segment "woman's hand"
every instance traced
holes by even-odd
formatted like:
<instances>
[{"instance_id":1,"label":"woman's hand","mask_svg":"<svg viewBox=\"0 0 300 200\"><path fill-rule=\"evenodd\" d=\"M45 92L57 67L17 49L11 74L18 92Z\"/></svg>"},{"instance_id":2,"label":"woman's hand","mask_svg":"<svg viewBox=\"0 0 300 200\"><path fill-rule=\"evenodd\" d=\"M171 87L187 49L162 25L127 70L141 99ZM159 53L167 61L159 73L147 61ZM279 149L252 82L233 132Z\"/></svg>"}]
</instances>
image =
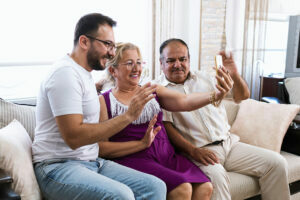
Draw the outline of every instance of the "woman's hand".
<instances>
[{"instance_id":1,"label":"woman's hand","mask_svg":"<svg viewBox=\"0 0 300 200\"><path fill-rule=\"evenodd\" d=\"M218 74L217 72L216 78L218 82L218 84L216 86L218 90L218 92L216 94L216 100L218 101L223 99L232 88L234 83L234 82L231 77L229 71L223 66L222 68L218 69Z\"/></svg>"},{"instance_id":2,"label":"woman's hand","mask_svg":"<svg viewBox=\"0 0 300 200\"><path fill-rule=\"evenodd\" d=\"M155 95L153 94L156 90L157 85L149 83L146 83L146 84L139 88L133 97L128 108L128 110L126 113L130 120L133 121L137 119L141 113L144 108L145 104L151 100L153 98L155 98Z\"/></svg>"},{"instance_id":3,"label":"woman's hand","mask_svg":"<svg viewBox=\"0 0 300 200\"><path fill-rule=\"evenodd\" d=\"M149 123L148 127L144 136L141 141L142 141L146 148L150 147L155 138L156 134L161 130L161 126L159 126L154 129L153 128L157 120L157 115L155 115Z\"/></svg>"}]
</instances>

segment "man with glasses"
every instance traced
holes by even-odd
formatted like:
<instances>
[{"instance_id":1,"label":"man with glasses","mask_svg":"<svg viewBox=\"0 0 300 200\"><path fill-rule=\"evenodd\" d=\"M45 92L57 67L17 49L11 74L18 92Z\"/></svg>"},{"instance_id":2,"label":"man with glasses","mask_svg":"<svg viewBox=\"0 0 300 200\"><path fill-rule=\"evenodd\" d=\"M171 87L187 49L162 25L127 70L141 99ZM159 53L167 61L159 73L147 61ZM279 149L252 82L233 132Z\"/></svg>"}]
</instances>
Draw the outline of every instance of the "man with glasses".
<instances>
[{"instance_id":1,"label":"man with glasses","mask_svg":"<svg viewBox=\"0 0 300 200\"><path fill-rule=\"evenodd\" d=\"M115 48L113 28L117 23L110 18L103 15L94 13L83 16L78 22L75 29L74 46L72 53L55 63L52 71L42 83L37 101L35 138L32 147L35 172L43 196L47 199L85 200L98 199L150 199L154 200L166 198L166 187L163 181L153 176L130 169L113 162L98 157L99 150L98 142L112 136L137 119L145 104L152 98L152 94L155 90L155 85L145 84L134 97L126 113L107 121L99 123L100 103L90 71L95 70L103 70L108 59L115 55Z\"/></svg>"},{"instance_id":2,"label":"man with glasses","mask_svg":"<svg viewBox=\"0 0 300 200\"><path fill-rule=\"evenodd\" d=\"M286 200L290 199L287 175L287 165L285 159L279 154L275 152L240 142L238 136L234 135L229 132L230 126L228 122L225 108L222 102L216 102L191 112L179 112L173 113L164 111L164 122L169 138L176 147L182 151L210 178L214 188L212 198L214 200L227 200L231 199L229 188L229 179L227 171L237 172L248 175L258 177L261 189L263 199ZM160 60L161 68L164 73L158 80L159 83L166 87L186 94L196 92L209 92L215 90L218 83L212 74L204 71L200 71L194 72L190 71L190 58L188 46L183 40L174 38L162 43L160 47ZM220 52L224 65L220 70L229 74L234 82L232 93L233 97L236 102L249 98L249 91L245 82L239 74L232 56L226 57L224 52Z\"/></svg>"}]
</instances>

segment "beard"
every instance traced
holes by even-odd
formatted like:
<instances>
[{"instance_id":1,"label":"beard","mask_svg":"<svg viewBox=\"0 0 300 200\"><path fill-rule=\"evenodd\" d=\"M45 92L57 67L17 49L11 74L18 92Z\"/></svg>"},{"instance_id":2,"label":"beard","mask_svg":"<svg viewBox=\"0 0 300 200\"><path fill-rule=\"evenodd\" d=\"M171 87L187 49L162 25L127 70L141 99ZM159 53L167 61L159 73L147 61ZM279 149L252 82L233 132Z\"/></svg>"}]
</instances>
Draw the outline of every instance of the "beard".
<instances>
[{"instance_id":1,"label":"beard","mask_svg":"<svg viewBox=\"0 0 300 200\"><path fill-rule=\"evenodd\" d=\"M98 52L93 49L95 48L90 48L87 53L87 59L88 65L94 70L98 70L96 71L103 70L105 69L105 66L102 65L99 60L99 54ZM110 56L106 55L102 57L103 59L110 58L108 57Z\"/></svg>"}]
</instances>

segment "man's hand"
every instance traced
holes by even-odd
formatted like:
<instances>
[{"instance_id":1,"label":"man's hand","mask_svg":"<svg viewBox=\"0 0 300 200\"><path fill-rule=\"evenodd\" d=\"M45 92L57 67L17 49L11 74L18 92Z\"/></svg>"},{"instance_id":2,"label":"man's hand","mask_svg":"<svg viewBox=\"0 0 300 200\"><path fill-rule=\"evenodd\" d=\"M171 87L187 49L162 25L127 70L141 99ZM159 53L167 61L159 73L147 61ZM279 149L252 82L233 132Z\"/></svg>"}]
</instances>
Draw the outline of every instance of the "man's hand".
<instances>
[{"instance_id":1,"label":"man's hand","mask_svg":"<svg viewBox=\"0 0 300 200\"><path fill-rule=\"evenodd\" d=\"M216 78L218 82L218 84L216 86L219 91L216 94L216 100L222 100L227 94L231 89L233 86L234 82L231 77L228 70L227 70L224 66L219 69L218 70L218 74L217 72Z\"/></svg>"},{"instance_id":2,"label":"man's hand","mask_svg":"<svg viewBox=\"0 0 300 200\"><path fill-rule=\"evenodd\" d=\"M106 81L105 79L101 79L94 85L96 85L96 89L98 93L100 93L104 84Z\"/></svg>"},{"instance_id":3,"label":"man's hand","mask_svg":"<svg viewBox=\"0 0 300 200\"><path fill-rule=\"evenodd\" d=\"M156 134L161 130L161 126L159 126L154 129L153 128L157 120L157 115L155 115L149 123L147 130L144 136L141 141L145 144L146 148L150 147L155 138Z\"/></svg>"},{"instance_id":4,"label":"man's hand","mask_svg":"<svg viewBox=\"0 0 300 200\"><path fill-rule=\"evenodd\" d=\"M157 85L153 84L152 86L150 82L146 84L141 87L137 89L139 90L137 91L132 99L128 108L128 110L126 113L131 121L133 121L137 119L141 113L146 103L156 96L152 93L154 93L156 89Z\"/></svg>"},{"instance_id":5,"label":"man's hand","mask_svg":"<svg viewBox=\"0 0 300 200\"><path fill-rule=\"evenodd\" d=\"M215 163L219 163L219 160L217 156L212 151L202 147L203 148L197 148L195 147L192 152L192 153L191 157L195 160L205 165L206 166L210 165L208 164L214 165Z\"/></svg>"},{"instance_id":6,"label":"man's hand","mask_svg":"<svg viewBox=\"0 0 300 200\"><path fill-rule=\"evenodd\" d=\"M233 58L233 56L232 52L229 53L229 57L227 57L225 51L220 51L219 53L222 57L223 64L226 69L229 73L231 77L233 77L239 74L238 73L237 67Z\"/></svg>"},{"instance_id":7,"label":"man's hand","mask_svg":"<svg viewBox=\"0 0 300 200\"><path fill-rule=\"evenodd\" d=\"M225 51L222 51L219 53L222 57L223 62L226 72L228 71L233 81L234 81L233 92L234 101L238 103L241 101L246 99L250 97L250 92L248 88L247 84L239 74L237 68L237 67L234 61L232 52L231 51L228 57L226 57Z\"/></svg>"}]
</instances>

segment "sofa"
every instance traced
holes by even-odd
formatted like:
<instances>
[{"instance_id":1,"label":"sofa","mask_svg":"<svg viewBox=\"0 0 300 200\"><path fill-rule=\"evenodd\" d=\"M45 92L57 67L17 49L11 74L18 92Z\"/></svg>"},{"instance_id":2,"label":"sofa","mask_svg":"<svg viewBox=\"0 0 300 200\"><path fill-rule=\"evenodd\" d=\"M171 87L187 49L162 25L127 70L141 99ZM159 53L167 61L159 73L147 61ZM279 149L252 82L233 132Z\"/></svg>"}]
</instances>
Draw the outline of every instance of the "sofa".
<instances>
[{"instance_id":1,"label":"sofa","mask_svg":"<svg viewBox=\"0 0 300 200\"><path fill-rule=\"evenodd\" d=\"M250 99L244 101L240 104L235 104L231 99L223 101L228 115L228 121L232 126L231 128L234 133L240 136L241 141L279 152L286 160L288 164L289 178L291 193L291 199L296 200L300 200L300 156L279 150L284 136L293 118L300 110L299 106L295 105L276 105L260 102ZM3 170L14 181L10 184L14 192L21 196L22 200L37 200L42 198L37 182L35 178L32 164L31 149L32 140L34 139L35 115L35 106L18 105L0 99L0 177ZM257 178L232 172L229 172L230 182L230 189L233 200L241 200L246 199L250 200L261 199L259 185ZM13 199L19 199L14 197Z\"/></svg>"},{"instance_id":2,"label":"sofa","mask_svg":"<svg viewBox=\"0 0 300 200\"><path fill-rule=\"evenodd\" d=\"M281 150L282 142L289 127L294 118L300 110L300 105L271 104L250 99L247 100L243 101L239 104L234 103L232 100L226 100L224 101L229 123L231 126L231 132L239 136L241 141L250 144L278 152L285 158L288 164L288 168L291 197L292 200L300 200L300 152L297 152L298 155ZM232 200L239 200L243 199L252 200L256 200L261 199L259 183L257 178L228 171L230 180L230 189ZM294 150L294 146L290 148L286 150ZM295 143L300 144L300 140Z\"/></svg>"}]
</instances>

